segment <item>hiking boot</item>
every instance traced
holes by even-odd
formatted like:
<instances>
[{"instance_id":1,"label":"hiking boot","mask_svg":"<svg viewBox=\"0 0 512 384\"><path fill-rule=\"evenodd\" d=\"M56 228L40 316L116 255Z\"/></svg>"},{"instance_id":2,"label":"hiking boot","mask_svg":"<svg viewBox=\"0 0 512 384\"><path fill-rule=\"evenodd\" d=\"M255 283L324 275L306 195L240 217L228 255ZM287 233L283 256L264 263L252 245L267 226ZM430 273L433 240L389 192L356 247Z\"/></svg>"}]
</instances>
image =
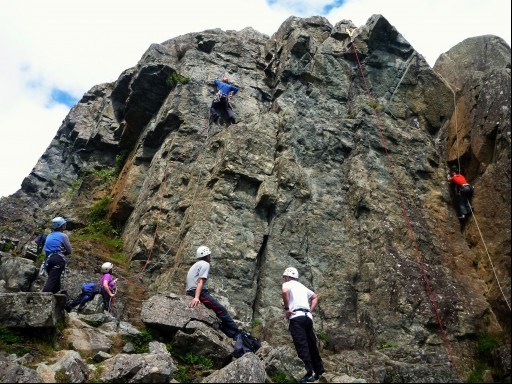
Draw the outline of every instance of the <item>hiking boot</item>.
<instances>
[{"instance_id":1,"label":"hiking boot","mask_svg":"<svg viewBox=\"0 0 512 384\"><path fill-rule=\"evenodd\" d=\"M303 376L300 380L301 383L312 382L316 381L315 380L315 376L311 373L312 374L307 374Z\"/></svg>"},{"instance_id":2,"label":"hiking boot","mask_svg":"<svg viewBox=\"0 0 512 384\"><path fill-rule=\"evenodd\" d=\"M324 370L322 370L317 373L315 372L314 376L315 380L318 380L320 377L324 372Z\"/></svg>"}]
</instances>

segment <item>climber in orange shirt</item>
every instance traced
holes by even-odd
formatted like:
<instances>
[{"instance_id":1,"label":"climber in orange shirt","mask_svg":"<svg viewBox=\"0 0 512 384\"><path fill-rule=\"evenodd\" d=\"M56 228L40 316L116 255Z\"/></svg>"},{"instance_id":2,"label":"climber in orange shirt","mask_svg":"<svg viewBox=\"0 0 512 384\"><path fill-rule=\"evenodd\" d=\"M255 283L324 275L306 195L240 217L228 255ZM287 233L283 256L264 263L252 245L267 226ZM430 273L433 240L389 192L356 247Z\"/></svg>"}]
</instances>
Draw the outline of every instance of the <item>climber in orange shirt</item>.
<instances>
[{"instance_id":1,"label":"climber in orange shirt","mask_svg":"<svg viewBox=\"0 0 512 384\"><path fill-rule=\"evenodd\" d=\"M455 193L459 200L458 209L459 207L458 216L459 220L463 220L472 214L472 209L469 200L471 199L473 192L473 186L468 183L466 179L462 174L458 173L454 170L451 170L448 174L448 180L454 187Z\"/></svg>"}]
</instances>

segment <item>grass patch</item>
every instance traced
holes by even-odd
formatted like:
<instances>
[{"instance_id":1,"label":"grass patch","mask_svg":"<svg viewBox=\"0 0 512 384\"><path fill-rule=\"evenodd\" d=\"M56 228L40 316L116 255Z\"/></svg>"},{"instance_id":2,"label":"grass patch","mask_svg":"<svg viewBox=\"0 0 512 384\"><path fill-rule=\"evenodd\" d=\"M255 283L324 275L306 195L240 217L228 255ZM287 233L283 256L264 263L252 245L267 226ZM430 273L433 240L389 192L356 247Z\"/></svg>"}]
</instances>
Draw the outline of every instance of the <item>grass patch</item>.
<instances>
[{"instance_id":1,"label":"grass patch","mask_svg":"<svg viewBox=\"0 0 512 384\"><path fill-rule=\"evenodd\" d=\"M63 370L58 370L55 374L55 379L56 383L70 383L71 381L71 376L68 374Z\"/></svg>"},{"instance_id":2,"label":"grass patch","mask_svg":"<svg viewBox=\"0 0 512 384\"><path fill-rule=\"evenodd\" d=\"M493 364L493 351L497 349L500 346L499 335L491 334L492 333L483 332L479 337L477 347L477 354L480 360L489 364Z\"/></svg>"},{"instance_id":3,"label":"grass patch","mask_svg":"<svg viewBox=\"0 0 512 384\"><path fill-rule=\"evenodd\" d=\"M173 375L173 379L180 383L188 383L192 382L192 378L191 377L188 373L187 371L187 367L182 365L178 365L177 370Z\"/></svg>"},{"instance_id":4,"label":"grass patch","mask_svg":"<svg viewBox=\"0 0 512 384\"><path fill-rule=\"evenodd\" d=\"M190 352L184 353L174 350L174 349L171 343L167 343L165 348L170 352L177 362L178 371L174 373L174 379L181 383L189 383L201 381L204 371L212 369L214 365L211 359L201 355L197 355Z\"/></svg>"},{"instance_id":5,"label":"grass patch","mask_svg":"<svg viewBox=\"0 0 512 384\"><path fill-rule=\"evenodd\" d=\"M0 249L1 251L9 253L10 252L15 248L14 244L9 240L8 240L1 244L0 245Z\"/></svg>"},{"instance_id":6,"label":"grass patch","mask_svg":"<svg viewBox=\"0 0 512 384\"><path fill-rule=\"evenodd\" d=\"M172 89L174 89L177 85L178 84L187 84L190 80L190 79L175 72L172 72L169 76L166 81L166 84Z\"/></svg>"},{"instance_id":7,"label":"grass patch","mask_svg":"<svg viewBox=\"0 0 512 384\"><path fill-rule=\"evenodd\" d=\"M55 348L55 333L51 331L32 330L11 328L7 327L0 327L0 350L4 351L8 354L15 354L19 357L29 353L35 357L43 357L53 355Z\"/></svg>"},{"instance_id":8,"label":"grass patch","mask_svg":"<svg viewBox=\"0 0 512 384\"><path fill-rule=\"evenodd\" d=\"M395 343L384 341L383 341L379 343L378 348L379 349L386 349L397 348L397 345Z\"/></svg>"},{"instance_id":9,"label":"grass patch","mask_svg":"<svg viewBox=\"0 0 512 384\"><path fill-rule=\"evenodd\" d=\"M89 212L88 216L91 222L99 222L103 220L107 215L110 204L112 200L109 196L106 196L102 198L92 206Z\"/></svg>"},{"instance_id":10,"label":"grass patch","mask_svg":"<svg viewBox=\"0 0 512 384\"><path fill-rule=\"evenodd\" d=\"M128 159L129 153L127 150L123 150L120 154L116 156L116 163L114 171L114 173L117 177L120 174L125 164L127 159Z\"/></svg>"},{"instance_id":11,"label":"grass patch","mask_svg":"<svg viewBox=\"0 0 512 384\"><path fill-rule=\"evenodd\" d=\"M323 344L325 348L329 348L330 343L329 340L328 335L323 331L319 330L316 332L318 338Z\"/></svg>"},{"instance_id":12,"label":"grass patch","mask_svg":"<svg viewBox=\"0 0 512 384\"><path fill-rule=\"evenodd\" d=\"M276 374L271 377L272 382L275 383L291 383L296 382L293 378L289 378L284 372L280 371L279 370Z\"/></svg>"},{"instance_id":13,"label":"grass patch","mask_svg":"<svg viewBox=\"0 0 512 384\"><path fill-rule=\"evenodd\" d=\"M137 354L149 352L149 342L153 341L154 337L150 329L146 328L140 329L140 335L136 336L124 336L123 339L126 342L130 342L134 345L134 349Z\"/></svg>"}]
</instances>

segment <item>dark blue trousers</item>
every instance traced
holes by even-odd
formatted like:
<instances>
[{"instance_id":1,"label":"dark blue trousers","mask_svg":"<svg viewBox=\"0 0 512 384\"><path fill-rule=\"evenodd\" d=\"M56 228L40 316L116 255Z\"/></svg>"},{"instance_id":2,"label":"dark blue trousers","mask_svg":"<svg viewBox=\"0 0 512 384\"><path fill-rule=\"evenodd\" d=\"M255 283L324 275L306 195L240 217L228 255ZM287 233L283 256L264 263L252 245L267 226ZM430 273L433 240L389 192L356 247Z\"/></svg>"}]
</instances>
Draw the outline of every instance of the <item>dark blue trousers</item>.
<instances>
[{"instance_id":1,"label":"dark blue trousers","mask_svg":"<svg viewBox=\"0 0 512 384\"><path fill-rule=\"evenodd\" d=\"M206 307L214 311L216 315L221 321L220 330L227 336L231 338L235 338L238 333L240 333L238 327L229 314L226 308L222 305L209 293L207 289L202 289L199 299ZM195 297L195 290L191 290L186 292L188 296Z\"/></svg>"},{"instance_id":2,"label":"dark blue trousers","mask_svg":"<svg viewBox=\"0 0 512 384\"><path fill-rule=\"evenodd\" d=\"M42 291L45 292L51 292L55 294L61 290L61 276L64 271L65 266L66 262L65 257L59 254L53 254L48 260L48 264L46 269L48 274L48 278Z\"/></svg>"},{"instance_id":3,"label":"dark blue trousers","mask_svg":"<svg viewBox=\"0 0 512 384\"><path fill-rule=\"evenodd\" d=\"M89 294L82 291L79 296L74 299L70 301L66 304L66 309L69 311L73 308L78 305L78 307L77 311L80 312L82 311L88 301L90 301L94 298L94 294Z\"/></svg>"}]
</instances>

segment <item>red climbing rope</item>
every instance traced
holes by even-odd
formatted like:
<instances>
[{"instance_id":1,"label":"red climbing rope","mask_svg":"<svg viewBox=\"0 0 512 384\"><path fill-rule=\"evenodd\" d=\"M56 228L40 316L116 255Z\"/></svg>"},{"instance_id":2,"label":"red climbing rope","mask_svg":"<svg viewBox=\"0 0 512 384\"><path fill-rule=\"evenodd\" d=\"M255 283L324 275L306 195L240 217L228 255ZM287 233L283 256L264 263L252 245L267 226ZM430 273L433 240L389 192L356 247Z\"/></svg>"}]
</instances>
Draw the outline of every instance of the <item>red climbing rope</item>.
<instances>
[{"instance_id":1,"label":"red climbing rope","mask_svg":"<svg viewBox=\"0 0 512 384\"><path fill-rule=\"evenodd\" d=\"M386 155L391 174L397 190L401 205L403 214L407 224L410 236L416 250L418 262L421 268L423 278L428 291L428 295L434 310L441 332L445 348L447 352L450 362L455 370L457 370L452 354L451 347L442 323L437 303L434 296L429 279L428 278L419 248L416 240L416 236L409 217L406 205L403 199L402 194L395 172L391 156L388 151L376 108L374 108L373 112L377 125L381 142L385 150ZM351 42L366 91L370 100L374 99L368 87L361 63L359 59L357 48L352 40Z\"/></svg>"}]
</instances>

